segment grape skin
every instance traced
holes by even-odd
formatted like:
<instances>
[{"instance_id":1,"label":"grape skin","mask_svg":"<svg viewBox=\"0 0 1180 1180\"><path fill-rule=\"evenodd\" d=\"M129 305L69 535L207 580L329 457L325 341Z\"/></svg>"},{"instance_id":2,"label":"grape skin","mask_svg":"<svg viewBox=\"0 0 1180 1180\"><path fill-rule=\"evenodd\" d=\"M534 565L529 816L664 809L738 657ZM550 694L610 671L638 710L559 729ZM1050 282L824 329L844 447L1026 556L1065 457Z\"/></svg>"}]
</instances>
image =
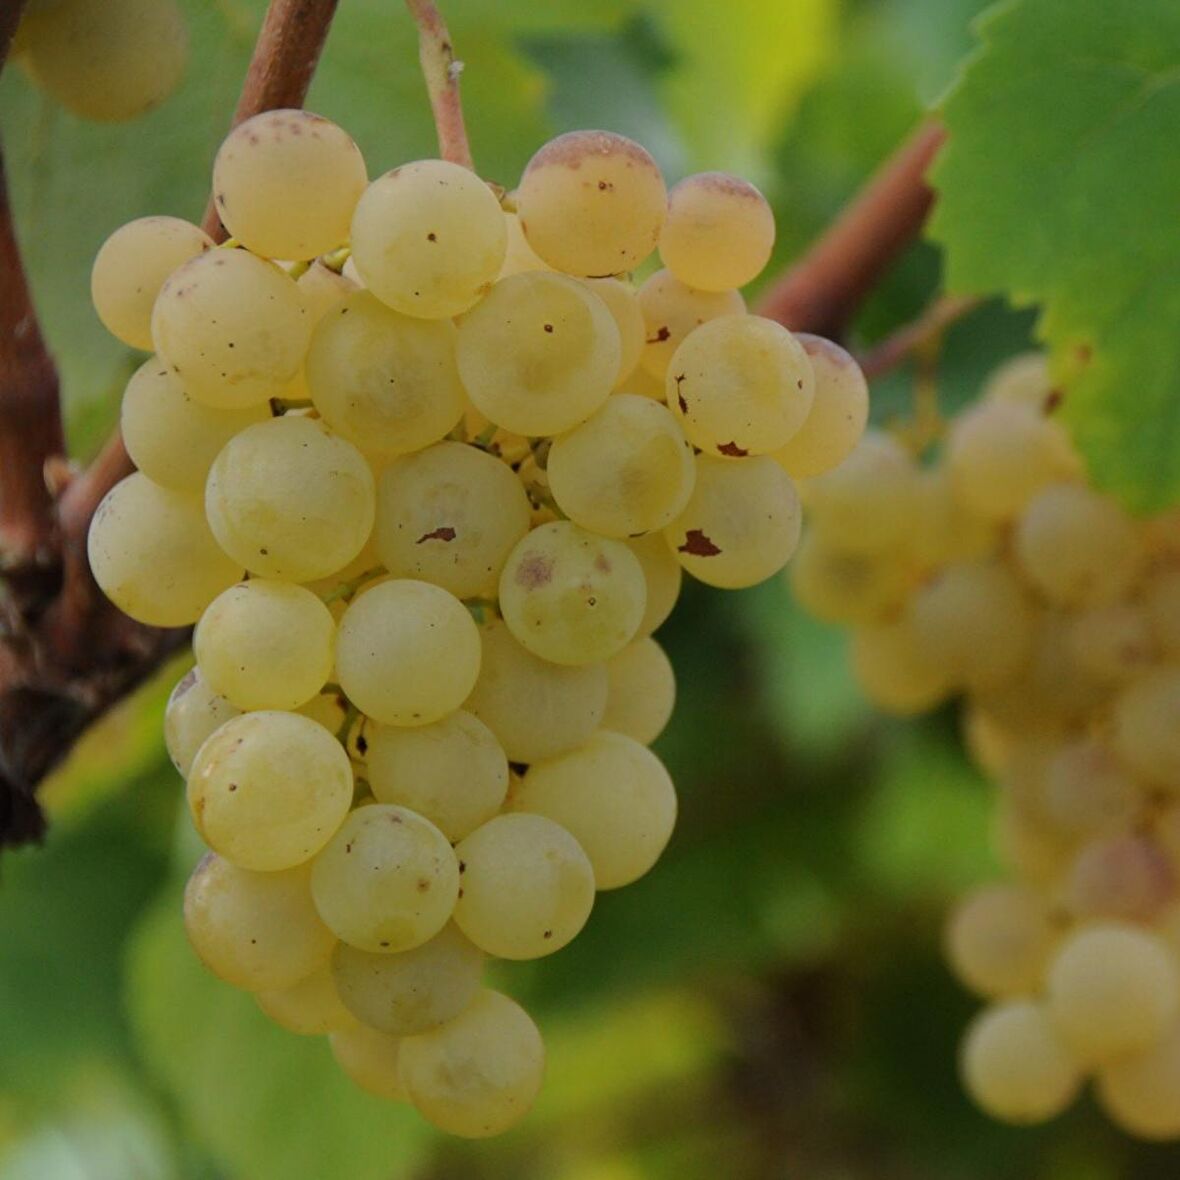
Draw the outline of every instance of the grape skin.
<instances>
[{"instance_id":1,"label":"grape skin","mask_svg":"<svg viewBox=\"0 0 1180 1180\"><path fill-rule=\"evenodd\" d=\"M194 666L178 681L171 693L165 710L164 733L166 746L173 764L182 777L187 779L192 762L200 746L225 721L240 715L241 711L222 696L216 695Z\"/></svg>"},{"instance_id":2,"label":"grape skin","mask_svg":"<svg viewBox=\"0 0 1180 1180\"><path fill-rule=\"evenodd\" d=\"M299 983L287 988L257 992L255 997L260 1009L272 1020L286 1030L302 1036L324 1035L346 1031L356 1026L356 1019L340 1000L329 965L325 964Z\"/></svg>"},{"instance_id":3,"label":"grape skin","mask_svg":"<svg viewBox=\"0 0 1180 1180\"><path fill-rule=\"evenodd\" d=\"M663 382L673 356L686 337L698 327L719 317L745 314L745 301L738 291L708 292L695 290L682 283L668 270L660 270L651 275L640 287L637 296L645 327L645 342L640 359L643 371ZM659 396L665 397L666 388Z\"/></svg>"}]
</instances>

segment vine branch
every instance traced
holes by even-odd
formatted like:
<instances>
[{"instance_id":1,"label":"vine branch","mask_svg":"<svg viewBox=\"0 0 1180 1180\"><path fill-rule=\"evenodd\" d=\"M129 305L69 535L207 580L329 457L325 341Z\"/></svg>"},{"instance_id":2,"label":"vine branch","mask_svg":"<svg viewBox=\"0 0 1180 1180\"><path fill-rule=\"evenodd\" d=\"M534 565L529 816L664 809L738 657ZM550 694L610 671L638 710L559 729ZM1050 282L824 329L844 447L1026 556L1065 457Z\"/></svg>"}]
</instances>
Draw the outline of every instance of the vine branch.
<instances>
[{"instance_id":1,"label":"vine branch","mask_svg":"<svg viewBox=\"0 0 1180 1180\"><path fill-rule=\"evenodd\" d=\"M943 333L951 325L972 311L983 301L975 296L941 296L934 299L919 316L880 341L859 358L860 365L866 377L870 380L891 371Z\"/></svg>"},{"instance_id":2,"label":"vine branch","mask_svg":"<svg viewBox=\"0 0 1180 1180\"><path fill-rule=\"evenodd\" d=\"M419 56L438 136L440 158L475 171L469 144L460 97L459 81L463 66L455 57L449 31L435 3L430 0L406 0L407 7L419 29Z\"/></svg>"}]
</instances>

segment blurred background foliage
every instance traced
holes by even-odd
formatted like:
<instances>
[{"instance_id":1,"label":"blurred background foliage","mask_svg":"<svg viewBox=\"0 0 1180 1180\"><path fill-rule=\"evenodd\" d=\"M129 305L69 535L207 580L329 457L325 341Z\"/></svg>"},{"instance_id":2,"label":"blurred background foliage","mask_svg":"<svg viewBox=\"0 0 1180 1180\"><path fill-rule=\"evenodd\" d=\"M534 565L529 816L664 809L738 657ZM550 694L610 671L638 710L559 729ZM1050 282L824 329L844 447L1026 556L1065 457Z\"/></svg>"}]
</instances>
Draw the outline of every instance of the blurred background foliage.
<instances>
[{"instance_id":1,"label":"blurred background foliage","mask_svg":"<svg viewBox=\"0 0 1180 1180\"><path fill-rule=\"evenodd\" d=\"M682 790L682 819L666 857L646 880L600 899L585 934L554 959L502 968L498 978L536 1014L549 1044L549 1079L535 1114L498 1142L470 1145L434 1136L412 1112L367 1099L335 1074L326 1045L271 1028L249 999L208 977L186 947L178 891L198 852L160 736L163 701L183 662L101 724L45 789L54 823L46 846L5 856L0 885L0 1180L501 1180L777 1180L1116 1180L1177 1175L1180 1155L1123 1141L1084 1106L1043 1131L1016 1131L992 1125L969 1106L955 1079L954 1043L971 1007L939 963L940 918L949 895L990 872L988 792L962 759L953 713L902 726L873 717L850 683L838 634L801 617L780 580L726 596L691 586L663 634L681 682L676 716L658 746ZM445 6L465 69L464 94L476 160L485 176L511 185L533 149L552 133L583 126L617 129L646 143L672 178L699 167L737 169L764 186L780 219L776 267L800 251L944 89L970 47L975 0L455 0ZM12 70L0 82L0 109L17 214L40 313L63 372L74 449L90 454L117 416L118 390L136 361L105 334L87 303L88 264L105 235L128 219L157 211L199 218L212 154L229 121L264 0L187 0L193 55L184 89L145 120L113 128L81 123L53 106ZM392 0L343 0L308 105L351 129L374 173L435 150L410 23ZM948 333L935 370L944 405L966 401L995 361L1028 345L1031 317L991 302ZM916 314L939 287L938 252L917 244L864 307L852 335L865 345ZM884 422L907 411L913 377L903 371L874 389L875 416Z\"/></svg>"}]
</instances>

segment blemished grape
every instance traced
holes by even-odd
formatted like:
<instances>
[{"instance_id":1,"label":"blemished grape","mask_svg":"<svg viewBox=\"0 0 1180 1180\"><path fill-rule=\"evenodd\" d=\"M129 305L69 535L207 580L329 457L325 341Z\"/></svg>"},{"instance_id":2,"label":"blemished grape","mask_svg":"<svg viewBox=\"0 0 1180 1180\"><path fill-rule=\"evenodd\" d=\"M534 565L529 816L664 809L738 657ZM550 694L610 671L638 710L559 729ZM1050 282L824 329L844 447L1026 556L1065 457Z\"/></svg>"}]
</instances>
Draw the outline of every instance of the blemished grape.
<instances>
[{"instance_id":1,"label":"blemished grape","mask_svg":"<svg viewBox=\"0 0 1180 1180\"><path fill-rule=\"evenodd\" d=\"M745 314L746 306L743 298L737 290L717 292L700 291L687 286L666 269L655 272L640 287L637 296L645 327L645 341L640 360L643 371L663 382L672 357L686 337L698 327L720 317ZM659 395L662 400L666 394L666 386Z\"/></svg>"},{"instance_id":2,"label":"blemished grape","mask_svg":"<svg viewBox=\"0 0 1180 1180\"><path fill-rule=\"evenodd\" d=\"M254 405L282 395L300 371L310 335L310 320L295 282L279 267L244 250L223 248L202 252L181 265L166 279L154 304L151 325L152 342L161 360L174 371L191 397L212 407L231 408Z\"/></svg>"},{"instance_id":3,"label":"blemished grape","mask_svg":"<svg viewBox=\"0 0 1180 1180\"><path fill-rule=\"evenodd\" d=\"M679 597L683 576L683 569L668 547L662 535L650 534L644 537L627 540L627 545L639 561L644 574L647 592L644 614L637 632L637 637L649 635L660 627L670 615Z\"/></svg>"},{"instance_id":4,"label":"blemished grape","mask_svg":"<svg viewBox=\"0 0 1180 1180\"><path fill-rule=\"evenodd\" d=\"M1115 701L1113 739L1115 750L1130 768L1156 786L1171 793L1180 790L1180 667L1171 664L1150 672L1129 684Z\"/></svg>"},{"instance_id":5,"label":"blemished grape","mask_svg":"<svg viewBox=\"0 0 1180 1180\"><path fill-rule=\"evenodd\" d=\"M187 778L194 758L201 745L220 725L242 712L222 696L216 695L194 666L173 688L165 710L164 725L165 744L173 764L182 777Z\"/></svg>"},{"instance_id":6,"label":"blemished grape","mask_svg":"<svg viewBox=\"0 0 1180 1180\"><path fill-rule=\"evenodd\" d=\"M1048 1121L1070 1105L1081 1086L1081 1070L1042 1005L1024 999L1009 1001L984 1010L968 1028L961 1050L961 1069L965 1086L972 1099L989 1115L1007 1123L1030 1124Z\"/></svg>"},{"instance_id":7,"label":"blemished grape","mask_svg":"<svg viewBox=\"0 0 1180 1180\"><path fill-rule=\"evenodd\" d=\"M693 492L682 514L664 530L665 539L681 565L690 574L708 585L724 588L738 588L755 585L779 571L796 551L801 531L801 510L798 495L790 478L772 459L764 455L737 462L699 454L696 459L697 474Z\"/></svg>"},{"instance_id":8,"label":"blemished grape","mask_svg":"<svg viewBox=\"0 0 1180 1180\"><path fill-rule=\"evenodd\" d=\"M456 331L450 321L417 319L388 308L369 291L360 290L346 296L321 318L312 336L305 367L308 390L315 405L331 429L367 451L393 456L418 450L443 438L460 421L465 401L455 357Z\"/></svg>"},{"instance_id":9,"label":"blemished grape","mask_svg":"<svg viewBox=\"0 0 1180 1180\"><path fill-rule=\"evenodd\" d=\"M676 692L674 670L668 656L654 639L646 637L634 641L607 662L608 686L607 708L602 723L603 727L628 736L645 745L652 743L665 728L673 712Z\"/></svg>"},{"instance_id":10,"label":"blemished grape","mask_svg":"<svg viewBox=\"0 0 1180 1180\"><path fill-rule=\"evenodd\" d=\"M741 178L722 172L706 172L690 175L675 185L668 194L668 212L658 240L661 260L680 281L699 290L720 291L740 287L755 279L769 260L775 238L774 212L758 189Z\"/></svg>"},{"instance_id":11,"label":"blemished grape","mask_svg":"<svg viewBox=\"0 0 1180 1180\"><path fill-rule=\"evenodd\" d=\"M211 528L221 547L255 575L301 582L324 577L345 566L359 554L371 532L375 513L375 484L369 464L352 444L332 434L322 422L290 414L251 426L234 437L214 460L206 487L205 506Z\"/></svg>"},{"instance_id":12,"label":"blemished grape","mask_svg":"<svg viewBox=\"0 0 1180 1180\"><path fill-rule=\"evenodd\" d=\"M525 169L516 194L517 213L528 244L546 262L567 274L602 277L632 270L655 249L666 214L666 188L657 164L643 147L626 137L605 131L572 131L549 141L536 152Z\"/></svg>"},{"instance_id":13,"label":"blemished grape","mask_svg":"<svg viewBox=\"0 0 1180 1180\"><path fill-rule=\"evenodd\" d=\"M359 1024L351 1028L333 1033L328 1039L333 1056L343 1072L362 1090L389 1101L408 1102L410 1097L400 1079L399 1062L402 1039Z\"/></svg>"},{"instance_id":14,"label":"blemished grape","mask_svg":"<svg viewBox=\"0 0 1180 1180\"><path fill-rule=\"evenodd\" d=\"M320 116L301 109L270 109L245 120L231 131L219 149L213 165L214 206L227 232L253 252L269 258L306 260L333 249L347 240L353 211L368 181L364 161L353 139L337 125Z\"/></svg>"},{"instance_id":15,"label":"blemished grape","mask_svg":"<svg viewBox=\"0 0 1180 1180\"><path fill-rule=\"evenodd\" d=\"M527 534L530 523L530 504L521 482L506 463L477 448L454 442L444 442L394 461L383 471L378 488L375 543L382 562L393 575L429 580L460 598L494 595L501 572L513 547Z\"/></svg>"},{"instance_id":16,"label":"blemished grape","mask_svg":"<svg viewBox=\"0 0 1180 1180\"><path fill-rule=\"evenodd\" d=\"M959 903L948 922L946 937L946 950L950 966L959 979L974 992L987 998L1016 997L1035 994L1040 989L1057 934L1048 905L1037 891L1019 884L995 883L977 888Z\"/></svg>"},{"instance_id":17,"label":"blemished grape","mask_svg":"<svg viewBox=\"0 0 1180 1180\"><path fill-rule=\"evenodd\" d=\"M462 603L446 590L427 582L409 579L395 579L379 583L359 595L347 608L338 625L336 661L339 682L351 701L366 715L385 724L413 726L431 724L459 707L471 691L479 674L481 648L478 628Z\"/></svg>"},{"instance_id":18,"label":"blemished grape","mask_svg":"<svg viewBox=\"0 0 1180 1180\"><path fill-rule=\"evenodd\" d=\"M509 773L507 757L492 731L472 713L459 709L432 724L411 728L373 724L365 728L365 761L369 785L378 801L407 807L432 821L452 841L458 841L498 812L508 789Z\"/></svg>"},{"instance_id":19,"label":"blemished grape","mask_svg":"<svg viewBox=\"0 0 1180 1180\"><path fill-rule=\"evenodd\" d=\"M196 953L208 969L231 985L250 991L272 991L296 986L328 963L336 938L320 919L312 900L309 866L301 866L280 872L253 872L237 867L215 854L207 854L195 868L185 889L184 918L186 933Z\"/></svg>"},{"instance_id":20,"label":"blemished grape","mask_svg":"<svg viewBox=\"0 0 1180 1180\"><path fill-rule=\"evenodd\" d=\"M1180 968L1172 951L1159 937L1144 929L1118 922L1088 925L1069 936L1061 945L1048 972L1047 1000L1050 1017L1067 1047L1084 1063L1106 1063L1125 1053L1144 1049L1163 1035L1180 1011Z\"/></svg>"},{"instance_id":21,"label":"blemished grape","mask_svg":"<svg viewBox=\"0 0 1180 1180\"><path fill-rule=\"evenodd\" d=\"M157 485L142 473L134 473L117 483L99 504L89 528L87 550L90 568L102 592L126 615L152 626L179 626L194 623L211 600L242 577L243 567L223 551L207 523L199 497Z\"/></svg>"},{"instance_id":22,"label":"blemished grape","mask_svg":"<svg viewBox=\"0 0 1180 1180\"><path fill-rule=\"evenodd\" d=\"M864 625L886 622L902 606L915 583L915 576L901 552L889 551L871 553L851 552L829 544L819 530L811 529L805 533L787 569L792 590L799 603L814 616L827 622Z\"/></svg>"},{"instance_id":23,"label":"blemished grape","mask_svg":"<svg viewBox=\"0 0 1180 1180\"><path fill-rule=\"evenodd\" d=\"M373 953L340 943L333 954L331 972L342 1003L362 1024L387 1034L403 1036L425 1032L459 1015L472 1002L480 988L485 955L451 923L426 942L400 953Z\"/></svg>"},{"instance_id":24,"label":"blemished grape","mask_svg":"<svg viewBox=\"0 0 1180 1180\"><path fill-rule=\"evenodd\" d=\"M899 619L857 627L851 635L850 659L857 682L867 698L882 711L901 716L913 716L930 710L948 695L952 687L944 666L926 651L908 620Z\"/></svg>"},{"instance_id":25,"label":"blemished grape","mask_svg":"<svg viewBox=\"0 0 1180 1180\"><path fill-rule=\"evenodd\" d=\"M600 537L569 522L561 521L539 526L522 539L511 552L500 578L499 601L503 619L517 640L536 655L558 664L581 665L611 658L636 635L645 608L646 584L639 562L623 542Z\"/></svg>"},{"instance_id":26,"label":"blemished grape","mask_svg":"<svg viewBox=\"0 0 1180 1180\"><path fill-rule=\"evenodd\" d=\"M272 1020L288 1031L304 1036L325 1035L347 1030L356 1026L356 1019L340 999L330 966L326 963L305 979L290 987L257 992L256 999L261 1010Z\"/></svg>"},{"instance_id":27,"label":"blemished grape","mask_svg":"<svg viewBox=\"0 0 1180 1180\"><path fill-rule=\"evenodd\" d=\"M604 663L564 666L541 659L520 644L502 620L486 623L480 630L482 650L479 678L463 707L479 718L494 733L510 761L528 763L553 756L582 744L603 721L608 694L608 675Z\"/></svg>"},{"instance_id":28,"label":"blemished grape","mask_svg":"<svg viewBox=\"0 0 1180 1180\"><path fill-rule=\"evenodd\" d=\"M644 347L646 331L643 316L636 292L630 284L614 278L586 279L587 285L603 302L612 316L619 334L620 344L620 363L614 386L617 390L636 370Z\"/></svg>"},{"instance_id":29,"label":"blemished grape","mask_svg":"<svg viewBox=\"0 0 1180 1180\"><path fill-rule=\"evenodd\" d=\"M360 198L350 223L352 254L364 283L381 302L406 315L442 320L469 310L493 284L504 262L508 232L498 201L486 183L465 167L442 160L421 160L396 168L373 181Z\"/></svg>"},{"instance_id":30,"label":"blemished grape","mask_svg":"<svg viewBox=\"0 0 1180 1180\"><path fill-rule=\"evenodd\" d=\"M120 427L127 452L140 471L158 484L196 495L203 493L209 470L217 455L231 438L249 425L269 419L270 411L266 404L236 408L217 408L195 401L187 393L181 380L164 364L152 356L132 375L123 395Z\"/></svg>"},{"instance_id":31,"label":"blemished grape","mask_svg":"<svg viewBox=\"0 0 1180 1180\"><path fill-rule=\"evenodd\" d=\"M520 1121L530 1111L541 1086L545 1061L544 1046L535 1024L523 1009L501 993L484 989L458 1017L431 1032L403 1040L400 1052L400 1075L411 1100L420 1113L441 1130L468 1138L483 1138L501 1133Z\"/></svg>"},{"instance_id":32,"label":"blemished grape","mask_svg":"<svg viewBox=\"0 0 1180 1180\"><path fill-rule=\"evenodd\" d=\"M633 537L665 528L683 510L692 491L696 473L691 447L672 413L664 405L636 395L616 394L583 424L553 440L546 465L551 492L558 505L574 523L601 535L618 538Z\"/></svg>"},{"instance_id":33,"label":"blemished grape","mask_svg":"<svg viewBox=\"0 0 1180 1180\"><path fill-rule=\"evenodd\" d=\"M1106 918L1145 922L1153 920L1174 896L1176 889L1175 873L1165 852L1150 838L1129 833L1123 833L1097 839L1083 846L1071 867L1064 889L1064 901L1073 914L1083 918Z\"/></svg>"},{"instance_id":34,"label":"blemished grape","mask_svg":"<svg viewBox=\"0 0 1180 1180\"><path fill-rule=\"evenodd\" d=\"M308 717L280 711L260 711L241 715L225 723L201 746L193 762L188 781L188 801L196 829L213 850L239 867L261 871L274 871L292 867L311 858L327 843L344 819L352 800L353 779L348 757L333 735Z\"/></svg>"},{"instance_id":35,"label":"blemished grape","mask_svg":"<svg viewBox=\"0 0 1180 1180\"><path fill-rule=\"evenodd\" d=\"M594 901L595 877L586 853L569 831L540 814L501 814L475 830L456 846L461 888L454 909L455 922L469 940L489 954L508 959L531 959L551 954L570 942L581 930L589 916Z\"/></svg>"},{"instance_id":36,"label":"blemished grape","mask_svg":"<svg viewBox=\"0 0 1180 1180\"><path fill-rule=\"evenodd\" d=\"M319 914L341 940L360 950L391 954L421 946L441 930L451 915L459 887L459 868L452 848L444 835L431 822L406 808L376 803L354 810L315 860L312 871L312 891Z\"/></svg>"},{"instance_id":37,"label":"blemished grape","mask_svg":"<svg viewBox=\"0 0 1180 1180\"><path fill-rule=\"evenodd\" d=\"M614 889L631 883L650 870L670 839L677 812L677 801L671 778L658 758L634 738L602 728L582 747L558 757L532 765L512 797L513 811L546 816L570 833L588 856L597 889Z\"/></svg>"},{"instance_id":38,"label":"blemished grape","mask_svg":"<svg viewBox=\"0 0 1180 1180\"><path fill-rule=\"evenodd\" d=\"M621 338L609 309L589 286L565 275L539 271L514 275L497 282L487 296L462 319L458 330L457 361L463 384L476 409L505 430L527 436L554 435L585 421L606 400L614 386L621 365Z\"/></svg>"},{"instance_id":39,"label":"blemished grape","mask_svg":"<svg viewBox=\"0 0 1180 1180\"><path fill-rule=\"evenodd\" d=\"M345 274L335 271L316 259L295 282L308 313L310 327L314 330L324 316L350 294L359 289L358 284Z\"/></svg>"},{"instance_id":40,"label":"blemished grape","mask_svg":"<svg viewBox=\"0 0 1180 1180\"><path fill-rule=\"evenodd\" d=\"M1123 1056L1105 1066L1097 1074L1095 1092L1100 1106L1113 1122L1131 1135L1148 1140L1170 1140L1180 1136L1180 1024L1173 1027L1143 1050Z\"/></svg>"},{"instance_id":41,"label":"blemished grape","mask_svg":"<svg viewBox=\"0 0 1180 1180\"><path fill-rule=\"evenodd\" d=\"M205 609L194 635L194 650L202 676L212 689L241 710L289 710L299 708L316 695L332 673L336 625L326 606L308 589L289 583L264 579L250 579L226 590Z\"/></svg>"},{"instance_id":42,"label":"blemished grape","mask_svg":"<svg viewBox=\"0 0 1180 1180\"><path fill-rule=\"evenodd\" d=\"M834 468L852 452L861 438L868 420L869 396L867 381L855 359L840 346L822 337L797 332L794 337L809 359L814 375L814 396L802 424L781 447L773 452L774 459L795 479L811 478Z\"/></svg>"},{"instance_id":43,"label":"blemished grape","mask_svg":"<svg viewBox=\"0 0 1180 1180\"><path fill-rule=\"evenodd\" d=\"M22 65L41 88L70 112L82 118L103 123L121 122L136 118L162 103L180 85L188 60L188 30L183 12L173 0L63 0L28 12L22 23Z\"/></svg>"},{"instance_id":44,"label":"blemished grape","mask_svg":"<svg viewBox=\"0 0 1180 1180\"><path fill-rule=\"evenodd\" d=\"M108 237L96 255L91 274L91 298L101 322L115 337L134 348L152 350L151 317L156 298L169 275L190 259L212 248L215 243L198 227L176 217L154 216L137 219L122 226Z\"/></svg>"},{"instance_id":45,"label":"blemished grape","mask_svg":"<svg viewBox=\"0 0 1180 1180\"><path fill-rule=\"evenodd\" d=\"M734 457L769 453L778 450L801 428L811 409L815 386L814 370L805 349L786 328L774 321L750 314L715 318L691 332L670 359L667 375L667 404L677 413L689 440L706 453Z\"/></svg>"}]
</instances>

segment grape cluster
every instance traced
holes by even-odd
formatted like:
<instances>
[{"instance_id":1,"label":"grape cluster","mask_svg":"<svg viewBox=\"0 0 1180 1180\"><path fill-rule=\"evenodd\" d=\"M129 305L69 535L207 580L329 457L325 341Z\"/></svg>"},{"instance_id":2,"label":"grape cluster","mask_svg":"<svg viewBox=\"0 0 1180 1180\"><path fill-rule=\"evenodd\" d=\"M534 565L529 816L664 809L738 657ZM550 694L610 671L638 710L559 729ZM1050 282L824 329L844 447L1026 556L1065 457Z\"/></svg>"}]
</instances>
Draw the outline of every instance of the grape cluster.
<instances>
[{"instance_id":1,"label":"grape cluster","mask_svg":"<svg viewBox=\"0 0 1180 1180\"><path fill-rule=\"evenodd\" d=\"M10 50L29 78L39 88L73 114L92 121L108 123L132 120L157 106L172 94L182 79L188 58L188 31L184 15L175 0L28 0Z\"/></svg>"},{"instance_id":2,"label":"grape cluster","mask_svg":"<svg viewBox=\"0 0 1180 1180\"><path fill-rule=\"evenodd\" d=\"M196 668L174 689L165 732L198 831L211 850L187 885L184 920L196 953L222 980L255 993L264 1012L298 1034L328 1034L339 1065L365 1090L412 1103L437 1126L465 1137L497 1134L525 1115L540 1085L544 1053L536 1026L515 1002L481 984L486 959L528 960L556 952L583 929L598 890L623 887L650 870L672 834L678 803L668 772L648 747L668 721L676 688L669 660L652 636L676 603L683 569L713 586L745 587L777 573L796 549L802 521L793 476L832 466L853 448L867 418L867 388L853 360L836 346L747 313L738 288L758 275L772 251L774 218L758 190L726 174L691 175L670 191L641 146L608 132L571 132L541 148L506 201L470 170L438 159L409 163L369 182L360 151L341 128L308 112L281 109L247 120L224 141L212 171L216 207L233 240L218 248L197 227L167 216L137 220L114 233L96 257L91 286L99 317L126 344L155 351L128 383L121 412L125 445L140 470L111 490L93 518L88 553L99 586L131 617L162 627L195 622ZM665 265L636 289L629 276L658 247Z\"/></svg>"},{"instance_id":3,"label":"grape cluster","mask_svg":"<svg viewBox=\"0 0 1180 1180\"><path fill-rule=\"evenodd\" d=\"M951 422L935 460L923 465L892 435L870 432L843 465L803 486L811 523L790 574L796 596L810 613L851 628L851 664L867 697L887 713L915 716L963 693L966 743L974 760L998 785L995 842L1010 879L984 885L962 900L949 919L947 957L958 978L989 1004L967 1030L960 1056L966 1089L985 1111L1008 1122L1043 1122L1068 1107L1088 1076L1108 1117L1132 1134L1149 1139L1180 1136L1180 513L1136 520L1091 486L1067 432L1052 413L1059 402L1042 357L1029 353L996 370L978 401Z\"/></svg>"}]
</instances>

